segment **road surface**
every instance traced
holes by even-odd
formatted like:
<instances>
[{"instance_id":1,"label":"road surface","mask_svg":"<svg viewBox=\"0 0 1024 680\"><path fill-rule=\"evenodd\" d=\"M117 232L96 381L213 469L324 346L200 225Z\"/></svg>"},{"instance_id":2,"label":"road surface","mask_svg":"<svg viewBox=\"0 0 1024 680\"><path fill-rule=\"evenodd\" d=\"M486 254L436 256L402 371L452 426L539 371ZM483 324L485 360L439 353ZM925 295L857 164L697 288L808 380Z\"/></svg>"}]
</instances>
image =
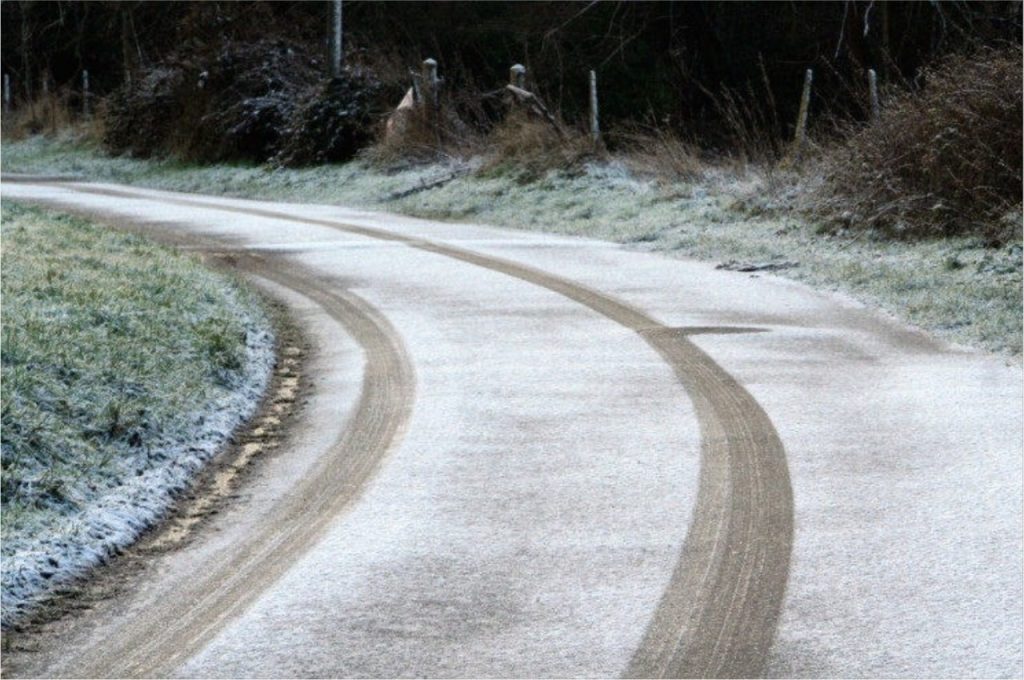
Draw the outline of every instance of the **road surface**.
<instances>
[{"instance_id":1,"label":"road surface","mask_svg":"<svg viewBox=\"0 0 1024 680\"><path fill-rule=\"evenodd\" d=\"M42 650L18 662L17 673L51 676L760 676L1020 676L1022 672L1021 518L1022 396L1020 363L953 348L847 301L774 277L715 271L710 265L633 252L607 243L419 220L334 207L225 199L47 178L3 178L2 197L61 207L220 256L293 308L315 347L308 370L316 384L289 440L263 465L237 501L184 548L158 557L140 582L63 627Z\"/></svg>"}]
</instances>

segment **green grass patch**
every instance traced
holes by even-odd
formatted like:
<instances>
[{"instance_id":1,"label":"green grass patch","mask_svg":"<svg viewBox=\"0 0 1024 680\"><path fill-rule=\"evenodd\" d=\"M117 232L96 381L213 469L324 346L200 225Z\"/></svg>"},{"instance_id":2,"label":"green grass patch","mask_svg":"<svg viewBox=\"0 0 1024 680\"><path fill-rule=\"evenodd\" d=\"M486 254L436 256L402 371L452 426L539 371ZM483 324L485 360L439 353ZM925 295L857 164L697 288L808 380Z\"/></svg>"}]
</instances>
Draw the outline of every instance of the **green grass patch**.
<instances>
[{"instance_id":1,"label":"green grass patch","mask_svg":"<svg viewBox=\"0 0 1024 680\"><path fill-rule=\"evenodd\" d=\"M240 381L246 355L247 328L238 313L239 305L260 317L257 299L223 276L205 269L198 261L139 237L108 231L85 220L4 201L0 215L2 286L2 425L2 532L32 528L33 523L53 516L71 514L108 489L160 462L163 443L185 440L206 405Z\"/></svg>"}]
</instances>

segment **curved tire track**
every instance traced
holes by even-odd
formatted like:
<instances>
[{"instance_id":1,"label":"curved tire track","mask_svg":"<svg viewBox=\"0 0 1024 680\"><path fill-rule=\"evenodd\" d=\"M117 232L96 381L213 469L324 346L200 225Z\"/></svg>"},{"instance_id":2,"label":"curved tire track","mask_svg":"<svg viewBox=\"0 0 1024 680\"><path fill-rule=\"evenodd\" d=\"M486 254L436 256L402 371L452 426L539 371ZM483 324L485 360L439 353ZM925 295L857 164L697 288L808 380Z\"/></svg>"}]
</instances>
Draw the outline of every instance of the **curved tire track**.
<instances>
[{"instance_id":1,"label":"curved tire track","mask_svg":"<svg viewBox=\"0 0 1024 680\"><path fill-rule=\"evenodd\" d=\"M120 634L65 664L79 677L153 677L166 675L199 649L231 619L251 603L318 539L331 520L358 498L366 484L401 435L413 407L414 371L399 337L386 320L363 300L347 292L330 292L313 277L285 270L260 258L238 256L233 264L244 270L277 283L314 301L349 331L366 353L361 396L344 431L301 484L275 509L275 521L236 546L230 557L213 572L202 574L158 609L143 612L124 625Z\"/></svg>"},{"instance_id":2,"label":"curved tire track","mask_svg":"<svg viewBox=\"0 0 1024 680\"><path fill-rule=\"evenodd\" d=\"M697 505L676 568L639 646L624 674L630 677L754 677L762 671L774 634L784 594L793 539L793 499L783 446L767 414L746 390L688 338L688 330L668 328L633 306L555 275L506 260L386 231L332 220L303 217L276 210L225 205L203 200L164 197L56 182L68 190L195 207L321 226L357 235L402 244L499 272L556 292L638 333L671 367L694 404L702 434L702 458ZM701 328L691 332L708 333L715 329Z\"/></svg>"}]
</instances>

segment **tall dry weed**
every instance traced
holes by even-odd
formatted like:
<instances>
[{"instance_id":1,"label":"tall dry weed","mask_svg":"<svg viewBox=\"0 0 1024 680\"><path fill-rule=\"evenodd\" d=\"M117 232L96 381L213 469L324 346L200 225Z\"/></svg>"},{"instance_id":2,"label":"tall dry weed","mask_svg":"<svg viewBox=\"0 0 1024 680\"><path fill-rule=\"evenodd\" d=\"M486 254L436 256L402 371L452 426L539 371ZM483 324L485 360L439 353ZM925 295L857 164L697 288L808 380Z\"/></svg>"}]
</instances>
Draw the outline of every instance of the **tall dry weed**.
<instances>
[{"instance_id":1,"label":"tall dry weed","mask_svg":"<svg viewBox=\"0 0 1024 680\"><path fill-rule=\"evenodd\" d=\"M64 88L46 93L40 93L30 101L16 103L9 112L3 116L2 134L5 139L14 140L37 134L55 134L60 131L75 126L86 132L92 127L91 119L85 119L82 114L80 96Z\"/></svg>"},{"instance_id":2,"label":"tall dry weed","mask_svg":"<svg viewBox=\"0 0 1024 680\"><path fill-rule=\"evenodd\" d=\"M614 136L615 145L624 156L629 167L637 173L667 182L680 181L684 182L697 180L704 176L706 168L699 149L692 143L673 130L663 126L625 126L617 130Z\"/></svg>"}]
</instances>

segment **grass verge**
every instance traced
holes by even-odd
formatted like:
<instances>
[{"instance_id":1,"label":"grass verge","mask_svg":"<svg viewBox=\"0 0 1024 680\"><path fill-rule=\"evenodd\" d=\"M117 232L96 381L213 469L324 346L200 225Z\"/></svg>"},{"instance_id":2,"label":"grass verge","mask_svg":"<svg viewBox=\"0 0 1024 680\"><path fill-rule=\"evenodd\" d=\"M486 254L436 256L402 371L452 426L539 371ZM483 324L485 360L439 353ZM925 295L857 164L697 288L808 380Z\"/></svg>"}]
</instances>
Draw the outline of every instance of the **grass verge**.
<instances>
[{"instance_id":1,"label":"grass verge","mask_svg":"<svg viewBox=\"0 0 1024 680\"><path fill-rule=\"evenodd\" d=\"M36 137L4 145L2 170L32 173L68 173L99 181L107 180L157 188L289 201L331 203L392 211L414 216L586 236L628 244L641 249L719 262L796 263L781 274L823 289L840 291L952 341L1010 355L1022 354L1021 245L1019 241L994 249L979 237L963 236L913 241L895 241L867 232L830 233L792 208L801 183L739 170L707 171L691 178L670 182L647 176L618 161L589 162L567 171L550 170L527 178L511 166L494 166L460 176L435 188L398 197L409 189L450 174L452 168L437 164L384 169L362 161L292 170L259 166L195 166L169 160L142 160L106 157L99 149L68 137ZM1020 220L1019 209L1008 218Z\"/></svg>"},{"instance_id":2,"label":"grass verge","mask_svg":"<svg viewBox=\"0 0 1024 680\"><path fill-rule=\"evenodd\" d=\"M273 361L273 338L258 298L224 277L204 269L198 261L138 237L113 232L78 218L7 202L0 209L2 241L2 453L3 623L7 627L38 598L124 547L164 512L172 498L258 404Z\"/></svg>"}]
</instances>

